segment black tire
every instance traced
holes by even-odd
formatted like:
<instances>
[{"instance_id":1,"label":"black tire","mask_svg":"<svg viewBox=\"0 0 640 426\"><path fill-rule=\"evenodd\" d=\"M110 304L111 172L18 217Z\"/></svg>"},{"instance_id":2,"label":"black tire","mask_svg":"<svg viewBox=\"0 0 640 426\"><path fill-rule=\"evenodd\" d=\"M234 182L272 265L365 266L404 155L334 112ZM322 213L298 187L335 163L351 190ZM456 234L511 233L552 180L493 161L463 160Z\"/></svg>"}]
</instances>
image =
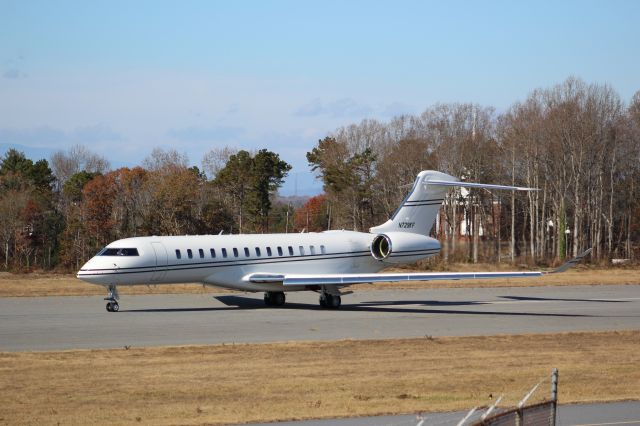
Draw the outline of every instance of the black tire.
<instances>
[{"instance_id":1,"label":"black tire","mask_svg":"<svg viewBox=\"0 0 640 426\"><path fill-rule=\"evenodd\" d=\"M112 307L112 311L114 312L118 312L119 310L119 304L117 302L113 302Z\"/></svg>"},{"instance_id":2,"label":"black tire","mask_svg":"<svg viewBox=\"0 0 640 426\"><path fill-rule=\"evenodd\" d=\"M338 309L341 305L341 297L339 296L335 296L328 293L323 296L320 297L320 306L327 309Z\"/></svg>"},{"instance_id":3,"label":"black tire","mask_svg":"<svg viewBox=\"0 0 640 426\"><path fill-rule=\"evenodd\" d=\"M271 297L271 293L267 292L265 292L264 297L264 302L266 306L273 306L273 298Z\"/></svg>"},{"instance_id":4,"label":"black tire","mask_svg":"<svg viewBox=\"0 0 640 426\"><path fill-rule=\"evenodd\" d=\"M111 302L108 302L106 305L106 309L108 312L112 312Z\"/></svg>"},{"instance_id":5,"label":"black tire","mask_svg":"<svg viewBox=\"0 0 640 426\"><path fill-rule=\"evenodd\" d=\"M284 292L276 292L272 294L272 299L274 307L275 306L282 306L284 305L286 301L286 297Z\"/></svg>"},{"instance_id":6,"label":"black tire","mask_svg":"<svg viewBox=\"0 0 640 426\"><path fill-rule=\"evenodd\" d=\"M333 309L338 309L341 305L341 297L339 296L332 296L332 300L331 307Z\"/></svg>"},{"instance_id":7,"label":"black tire","mask_svg":"<svg viewBox=\"0 0 640 426\"><path fill-rule=\"evenodd\" d=\"M325 294L325 307L331 309L333 308L333 304L334 296L330 294Z\"/></svg>"}]
</instances>

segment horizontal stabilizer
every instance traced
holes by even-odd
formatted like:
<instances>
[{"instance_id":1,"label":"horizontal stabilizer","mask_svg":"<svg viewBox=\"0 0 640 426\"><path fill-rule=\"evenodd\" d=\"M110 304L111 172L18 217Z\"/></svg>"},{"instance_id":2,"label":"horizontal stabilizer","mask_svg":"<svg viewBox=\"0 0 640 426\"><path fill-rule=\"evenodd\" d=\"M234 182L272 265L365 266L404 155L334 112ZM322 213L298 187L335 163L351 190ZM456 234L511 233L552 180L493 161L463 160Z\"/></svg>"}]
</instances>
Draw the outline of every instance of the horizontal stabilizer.
<instances>
[{"instance_id":1,"label":"horizontal stabilizer","mask_svg":"<svg viewBox=\"0 0 640 426\"><path fill-rule=\"evenodd\" d=\"M511 186L490 184L474 183L470 182L454 181L434 180L430 180L426 182L429 185L444 186L461 187L474 188L497 189L509 190L530 191L536 191L540 189L534 188Z\"/></svg>"}]
</instances>

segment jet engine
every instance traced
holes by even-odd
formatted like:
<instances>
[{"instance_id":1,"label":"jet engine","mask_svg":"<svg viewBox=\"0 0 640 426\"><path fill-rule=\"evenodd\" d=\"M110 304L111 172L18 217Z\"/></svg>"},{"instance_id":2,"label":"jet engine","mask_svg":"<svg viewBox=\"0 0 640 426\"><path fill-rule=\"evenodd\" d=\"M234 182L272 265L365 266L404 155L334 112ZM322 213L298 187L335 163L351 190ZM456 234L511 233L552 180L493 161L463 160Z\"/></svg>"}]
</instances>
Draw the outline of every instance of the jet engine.
<instances>
[{"instance_id":1,"label":"jet engine","mask_svg":"<svg viewBox=\"0 0 640 426\"><path fill-rule=\"evenodd\" d=\"M435 239L424 235L402 232L388 232L390 233L380 234L375 236L371 244L371 254L377 260L390 264L407 263L413 262L437 254L440 250L440 243Z\"/></svg>"}]
</instances>

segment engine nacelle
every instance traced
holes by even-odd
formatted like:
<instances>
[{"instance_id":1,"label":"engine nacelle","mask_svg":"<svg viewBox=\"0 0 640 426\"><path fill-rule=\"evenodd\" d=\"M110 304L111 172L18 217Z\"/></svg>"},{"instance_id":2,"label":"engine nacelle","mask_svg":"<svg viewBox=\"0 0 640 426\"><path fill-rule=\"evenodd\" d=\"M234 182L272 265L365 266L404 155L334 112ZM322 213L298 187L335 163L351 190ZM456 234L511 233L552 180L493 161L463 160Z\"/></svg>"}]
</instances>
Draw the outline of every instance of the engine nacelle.
<instances>
[{"instance_id":1,"label":"engine nacelle","mask_svg":"<svg viewBox=\"0 0 640 426\"><path fill-rule=\"evenodd\" d=\"M440 243L435 239L424 235L401 232L391 232L375 236L371 244L371 254L377 260L390 264L409 263L435 255L440 251Z\"/></svg>"}]
</instances>

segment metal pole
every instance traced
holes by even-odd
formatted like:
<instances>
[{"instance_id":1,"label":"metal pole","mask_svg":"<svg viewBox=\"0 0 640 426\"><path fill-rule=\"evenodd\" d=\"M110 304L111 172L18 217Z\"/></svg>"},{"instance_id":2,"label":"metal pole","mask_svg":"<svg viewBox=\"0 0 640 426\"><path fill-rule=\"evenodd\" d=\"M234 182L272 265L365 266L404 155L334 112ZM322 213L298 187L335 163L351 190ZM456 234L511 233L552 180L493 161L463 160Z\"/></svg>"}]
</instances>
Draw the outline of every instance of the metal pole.
<instances>
[{"instance_id":1,"label":"metal pole","mask_svg":"<svg viewBox=\"0 0 640 426\"><path fill-rule=\"evenodd\" d=\"M519 408L523 408L526 402L533 394L538 387L542 382L541 382L537 384L536 384L524 398L518 403L517 407Z\"/></svg>"},{"instance_id":2,"label":"metal pole","mask_svg":"<svg viewBox=\"0 0 640 426\"><path fill-rule=\"evenodd\" d=\"M491 414L496 407L498 403L502 400L503 396L502 394L495 402L492 406L490 406L488 410L481 416L480 420L483 421Z\"/></svg>"},{"instance_id":3,"label":"metal pole","mask_svg":"<svg viewBox=\"0 0 640 426\"><path fill-rule=\"evenodd\" d=\"M478 407L475 407L471 409L466 415L456 426L461 426L474 414Z\"/></svg>"},{"instance_id":4,"label":"metal pole","mask_svg":"<svg viewBox=\"0 0 640 426\"><path fill-rule=\"evenodd\" d=\"M286 218L285 233L288 233L289 217L289 205L287 205Z\"/></svg>"},{"instance_id":5,"label":"metal pole","mask_svg":"<svg viewBox=\"0 0 640 426\"><path fill-rule=\"evenodd\" d=\"M551 391L552 409L550 423L551 426L556 426L557 407L558 385L558 370L559 369L555 368L552 370Z\"/></svg>"}]
</instances>

